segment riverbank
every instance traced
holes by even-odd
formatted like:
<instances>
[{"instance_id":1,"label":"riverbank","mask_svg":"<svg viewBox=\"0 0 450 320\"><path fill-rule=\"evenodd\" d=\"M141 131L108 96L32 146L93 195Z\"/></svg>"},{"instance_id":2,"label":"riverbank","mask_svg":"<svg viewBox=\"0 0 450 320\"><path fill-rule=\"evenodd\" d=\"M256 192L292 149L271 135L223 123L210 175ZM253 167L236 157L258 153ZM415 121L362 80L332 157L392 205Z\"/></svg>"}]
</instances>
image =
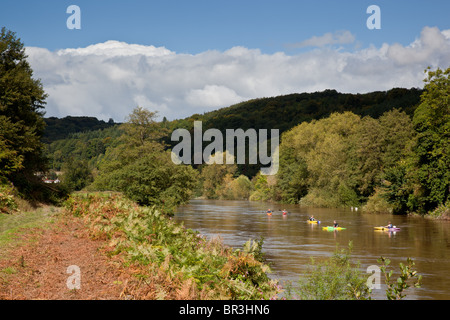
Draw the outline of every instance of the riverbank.
<instances>
[{"instance_id":1,"label":"riverbank","mask_svg":"<svg viewBox=\"0 0 450 320\"><path fill-rule=\"evenodd\" d=\"M0 258L0 299L11 300L89 300L118 299L124 298L125 290L132 279L132 273L122 267L118 260L106 257L104 249L106 242L101 240L93 240L89 235L84 225L80 219L70 217L62 213L63 209L54 207L44 207L32 212L23 213L1 217L2 226L0 247L2 254ZM67 285L68 274L67 267L77 264L82 272L82 290L70 290Z\"/></svg>"},{"instance_id":2,"label":"riverbank","mask_svg":"<svg viewBox=\"0 0 450 320\"><path fill-rule=\"evenodd\" d=\"M51 209L40 217L47 215L49 219L31 227L25 226L4 230L2 236L7 233L9 239L2 244L2 257L0 261L0 299L9 299L167 299L179 300L186 299L244 299L249 300L274 298L279 291L276 282L267 277L268 267L256 259L259 248L250 242L245 250L235 250L223 245L220 241L203 239L198 233L183 227L169 218L152 209L140 207L118 195L87 194L71 196L65 208ZM80 269L81 284L79 289L71 289L67 282L72 274L67 273L70 266L76 266ZM3 217L3 223L15 217Z\"/></svg>"}]
</instances>

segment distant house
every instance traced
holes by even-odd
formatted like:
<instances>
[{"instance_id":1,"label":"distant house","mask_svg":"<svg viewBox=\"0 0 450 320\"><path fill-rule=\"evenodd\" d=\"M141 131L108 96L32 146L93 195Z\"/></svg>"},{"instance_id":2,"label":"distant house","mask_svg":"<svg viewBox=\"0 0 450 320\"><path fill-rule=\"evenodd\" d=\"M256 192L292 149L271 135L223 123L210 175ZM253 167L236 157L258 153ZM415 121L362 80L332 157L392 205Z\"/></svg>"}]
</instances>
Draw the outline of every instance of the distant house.
<instances>
[{"instance_id":1,"label":"distant house","mask_svg":"<svg viewBox=\"0 0 450 320\"><path fill-rule=\"evenodd\" d=\"M46 183L50 183L48 184L55 183L60 183L60 180L58 179L54 180L48 179L44 179L43 182Z\"/></svg>"}]
</instances>

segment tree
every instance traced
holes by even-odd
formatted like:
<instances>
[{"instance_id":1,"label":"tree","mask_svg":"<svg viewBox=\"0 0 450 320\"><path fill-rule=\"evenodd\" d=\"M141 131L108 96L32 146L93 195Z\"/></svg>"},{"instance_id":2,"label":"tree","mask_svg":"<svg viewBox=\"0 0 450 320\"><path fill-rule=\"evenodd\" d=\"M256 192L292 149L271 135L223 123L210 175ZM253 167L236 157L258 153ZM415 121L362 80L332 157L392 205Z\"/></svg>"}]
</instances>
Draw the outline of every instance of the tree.
<instances>
[{"instance_id":1,"label":"tree","mask_svg":"<svg viewBox=\"0 0 450 320\"><path fill-rule=\"evenodd\" d=\"M47 170L47 161L43 154L44 145L41 140L45 127L42 110L47 96L40 81L33 78L33 72L27 60L23 43L17 38L15 33L3 27L0 33L0 141L0 174L12 181L23 193L27 193L36 181L35 172Z\"/></svg>"},{"instance_id":2,"label":"tree","mask_svg":"<svg viewBox=\"0 0 450 320\"><path fill-rule=\"evenodd\" d=\"M374 119L370 117L366 117L362 119L362 124L357 135L357 141L358 173L360 181L359 191L365 196L369 196L375 191L375 187L381 185L385 171L400 165L400 161L409 155L415 132L414 131L410 117L404 112L394 108L393 110L386 112L378 119Z\"/></svg>"},{"instance_id":3,"label":"tree","mask_svg":"<svg viewBox=\"0 0 450 320\"><path fill-rule=\"evenodd\" d=\"M91 171L88 166L87 160L77 160L70 158L65 164L63 168L63 172L62 182L65 187L70 191L78 191L82 189L92 182L92 176Z\"/></svg>"},{"instance_id":4,"label":"tree","mask_svg":"<svg viewBox=\"0 0 450 320\"><path fill-rule=\"evenodd\" d=\"M162 207L169 211L174 207L188 201L196 183L197 177L196 171L189 166L179 165L174 164L171 160L170 152L164 150L161 140L166 132L156 120L156 113L137 107L133 111L128 118L128 122L124 123L121 127L123 134L119 139L117 145L109 147L99 166L99 174L95 179L92 188L102 190L111 190L123 192L129 198L141 205Z\"/></svg>"},{"instance_id":5,"label":"tree","mask_svg":"<svg viewBox=\"0 0 450 320\"><path fill-rule=\"evenodd\" d=\"M159 207L163 207L169 211L174 207L189 201L191 195L196 183L196 172L192 167L183 165L176 165L171 160L170 153L165 152L159 153L152 153L145 156L130 163L119 170L112 173L112 181L114 181L116 190L121 191L130 199L142 205L149 206L155 205Z\"/></svg>"},{"instance_id":6,"label":"tree","mask_svg":"<svg viewBox=\"0 0 450 320\"><path fill-rule=\"evenodd\" d=\"M413 119L414 128L417 134L417 138L416 143L413 149L413 164L410 168L409 173L415 183L414 192L410 200L410 206L417 211L424 213L431 211L439 205L445 203L449 196L450 190L450 67L444 71L438 68L435 72L428 69L428 75L425 81L425 90L421 97L421 103L415 111Z\"/></svg>"},{"instance_id":7,"label":"tree","mask_svg":"<svg viewBox=\"0 0 450 320\"><path fill-rule=\"evenodd\" d=\"M202 182L203 186L203 195L209 199L226 198L225 194L226 192L225 188L227 183L231 183L232 179L235 174L237 170L237 166L235 163L231 164L226 164L226 159L228 151L223 152L216 152L213 157L216 159L223 156L223 164L220 164L212 162L211 158L201 167L201 171L200 178Z\"/></svg>"}]
</instances>

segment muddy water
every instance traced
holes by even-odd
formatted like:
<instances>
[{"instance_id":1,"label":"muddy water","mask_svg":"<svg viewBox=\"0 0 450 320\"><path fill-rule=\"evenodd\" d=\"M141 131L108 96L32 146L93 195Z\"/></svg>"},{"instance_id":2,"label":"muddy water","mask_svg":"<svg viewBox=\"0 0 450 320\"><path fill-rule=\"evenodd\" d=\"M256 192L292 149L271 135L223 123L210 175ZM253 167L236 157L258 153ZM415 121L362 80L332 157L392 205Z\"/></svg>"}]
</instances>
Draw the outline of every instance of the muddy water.
<instances>
[{"instance_id":1,"label":"muddy water","mask_svg":"<svg viewBox=\"0 0 450 320\"><path fill-rule=\"evenodd\" d=\"M187 205L180 207L175 215L176 220L184 223L186 227L196 230L208 237L220 237L224 243L235 248L240 248L248 240L264 237L263 251L273 270L271 277L279 279L281 283L296 282L309 265L311 257L327 257L332 255L337 245L341 248L347 247L349 242L353 243L353 260L361 262L361 270L366 271L368 266L380 264L376 261L382 256L390 259L396 276L397 275L399 262L406 262L406 257L411 257L416 263L415 269L423 276L423 284L421 288L407 289L407 299L450 299L450 222L435 221L426 219L401 216L364 214L350 209L334 209L306 208L294 205L276 205L257 202L239 201L193 200ZM390 221L402 230L394 233L374 231L374 226L386 225ZM324 231L321 227L331 225L335 219L346 231ZM384 288L374 291L373 297L377 299L385 299ZM311 225L306 222L310 215L321 221L321 225ZM275 212L269 217L265 212L269 207ZM280 210L287 209L288 214L284 216Z\"/></svg>"}]
</instances>

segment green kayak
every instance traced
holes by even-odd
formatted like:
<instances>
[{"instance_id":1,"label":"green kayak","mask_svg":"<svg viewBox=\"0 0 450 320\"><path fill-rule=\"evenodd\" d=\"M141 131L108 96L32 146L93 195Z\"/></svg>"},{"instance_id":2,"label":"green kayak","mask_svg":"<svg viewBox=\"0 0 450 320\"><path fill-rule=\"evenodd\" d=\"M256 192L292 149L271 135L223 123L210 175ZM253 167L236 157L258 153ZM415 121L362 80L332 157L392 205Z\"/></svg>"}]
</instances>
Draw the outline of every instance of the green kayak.
<instances>
[{"instance_id":1,"label":"green kayak","mask_svg":"<svg viewBox=\"0 0 450 320\"><path fill-rule=\"evenodd\" d=\"M335 230L339 231L341 230L345 230L346 228L339 227L327 226L328 227L323 227L323 230L331 231L335 231Z\"/></svg>"}]
</instances>

